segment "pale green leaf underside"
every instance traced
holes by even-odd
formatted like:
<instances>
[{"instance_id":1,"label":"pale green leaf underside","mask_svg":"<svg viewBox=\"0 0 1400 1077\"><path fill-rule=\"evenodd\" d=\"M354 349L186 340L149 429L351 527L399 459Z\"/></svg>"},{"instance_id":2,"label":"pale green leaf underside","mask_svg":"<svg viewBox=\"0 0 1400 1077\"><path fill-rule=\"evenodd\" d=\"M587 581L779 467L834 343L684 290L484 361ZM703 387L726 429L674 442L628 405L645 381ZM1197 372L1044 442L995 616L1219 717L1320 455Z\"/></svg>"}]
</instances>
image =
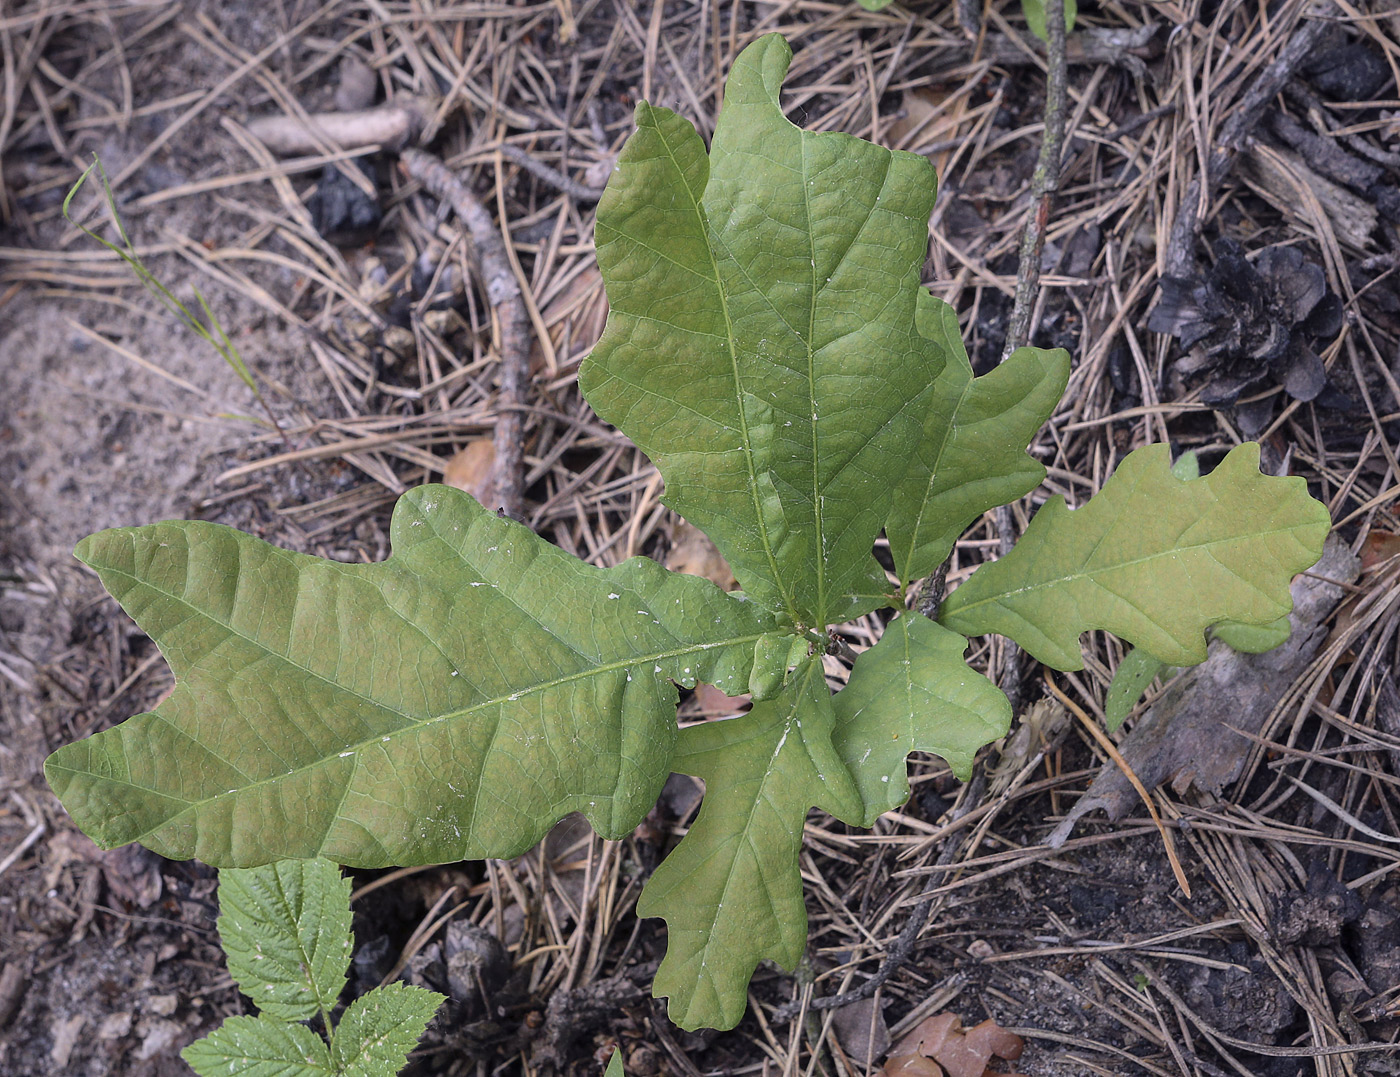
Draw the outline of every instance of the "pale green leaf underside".
<instances>
[{"instance_id":1,"label":"pale green leaf underside","mask_svg":"<svg viewBox=\"0 0 1400 1077\"><path fill-rule=\"evenodd\" d=\"M1005 735L1012 715L1008 698L985 677L969 668L963 658L967 643L963 637L917 615L905 614L889 625L879 642L857 658L848 685L835 696L836 725L832 740L861 793L865 813L857 825L872 826L881 814L901 806L909 797L906 757L912 750L940 754L963 781L970 778L974 755L982 746Z\"/></svg>"},{"instance_id":2,"label":"pale green leaf underside","mask_svg":"<svg viewBox=\"0 0 1400 1077\"><path fill-rule=\"evenodd\" d=\"M1125 655L1114 675L1105 696L1105 725L1111 731L1116 730L1127 718L1153 679L1172 667L1139 648L1134 648ZM1290 618L1285 615L1265 624L1247 624L1234 621L1223 621L1211 627L1210 634L1237 652L1248 654L1260 654L1274 649L1287 641L1291 633Z\"/></svg>"},{"instance_id":3,"label":"pale green leaf underside","mask_svg":"<svg viewBox=\"0 0 1400 1077\"><path fill-rule=\"evenodd\" d=\"M334 863L321 859L287 861L248 869L226 869L219 874L219 933L232 977L263 1014L286 1021L306 1020L334 1008L345 985L352 947L350 898L351 884Z\"/></svg>"},{"instance_id":4,"label":"pale green leaf underside","mask_svg":"<svg viewBox=\"0 0 1400 1077\"><path fill-rule=\"evenodd\" d=\"M344 1077L387 1077L401 1071L445 996L402 983L392 983L375 989L356 999L347 1009L336 1027L333 1045L339 1072Z\"/></svg>"},{"instance_id":5,"label":"pale green leaf underside","mask_svg":"<svg viewBox=\"0 0 1400 1077\"><path fill-rule=\"evenodd\" d=\"M803 953L807 922L798 867L806 811L813 805L855 823L863 814L859 795L831 741L834 711L818 658L801 667L777 699L758 704L744 717L684 729L674 769L700 777L707 787L701 811L688 833L648 881L638 902L638 915L664 917L668 928L668 948L655 980L655 994L669 996L669 1017L684 1028L732 1028L745 1013L747 985L757 963L766 957L791 970Z\"/></svg>"},{"instance_id":6,"label":"pale green leaf underside","mask_svg":"<svg viewBox=\"0 0 1400 1077\"><path fill-rule=\"evenodd\" d=\"M1214 626L1212 634L1238 653L1262 654L1286 643L1291 634L1290 618L1286 615L1266 624L1245 624L1229 621Z\"/></svg>"},{"instance_id":7,"label":"pale green leaf underside","mask_svg":"<svg viewBox=\"0 0 1400 1077\"><path fill-rule=\"evenodd\" d=\"M622 1060L622 1052L620 1046L614 1049L606 1068L604 1077L625 1077L625 1073Z\"/></svg>"},{"instance_id":8,"label":"pale green leaf underside","mask_svg":"<svg viewBox=\"0 0 1400 1077\"><path fill-rule=\"evenodd\" d=\"M1066 351L1019 348L1002 364L975 379L952 306L924 292L919 299L917 328L947 360L942 372L920 402L924 430L903 480L897 487L886 528L896 573L902 584L930 574L944 560L963 531L984 512L1017 499L1034 489L1045 477L1045 468L1024 450L1049 417L1067 385L1071 361Z\"/></svg>"},{"instance_id":9,"label":"pale green leaf underside","mask_svg":"<svg viewBox=\"0 0 1400 1077\"><path fill-rule=\"evenodd\" d=\"M1045 504L1010 555L981 567L945 601L940 621L965 636L994 632L1009 636L1046 665L1067 670L1082 668L1078 635L1090 629L1106 629L1174 665L1197 664L1206 657L1205 629L1223 620L1265 624L1291 609L1290 580L1318 560L1330 523L1325 507L1308 497L1305 480L1260 475L1257 443L1237 445L1210 475L1186 482L1171 475L1168 446L1148 446L1126 456L1100 493L1072 513L1058 497Z\"/></svg>"},{"instance_id":10,"label":"pale green leaf underside","mask_svg":"<svg viewBox=\"0 0 1400 1077\"><path fill-rule=\"evenodd\" d=\"M783 116L778 97L792 52L775 33L749 46L733 64L710 156L690 123L664 109L638 105L636 133L628 140L598 210L597 251L611 306L606 331L579 374L583 392L598 414L630 436L658 467L666 481L666 502L713 539L749 595L804 626L823 626L887 604L888 585L870 550L919 435L918 403L942 367L942 355L919 337L914 319L936 179L927 160L836 133L803 132Z\"/></svg>"},{"instance_id":11,"label":"pale green leaf underside","mask_svg":"<svg viewBox=\"0 0 1400 1077\"><path fill-rule=\"evenodd\" d=\"M320 855L355 866L399 865L518 854L537 841L558 818L577 809L603 835L619 839L645 817L670 769L677 683L705 680L735 694L748 688L755 646L774 623L756 607L696 577L673 574L641 557L610 569L593 568L448 487L424 486L401 497L391 525L393 556L385 563L353 566L286 552L233 529L194 521L102 532L82 542L77 553L161 648L177 678L177 690L155 711L57 751L46 763L46 777L78 824L105 848L137 840L163 855L234 867Z\"/></svg>"},{"instance_id":12,"label":"pale green leaf underside","mask_svg":"<svg viewBox=\"0 0 1400 1077\"><path fill-rule=\"evenodd\" d=\"M300 1024L289 1024L262 1016L232 1016L208 1036L194 1042L181 1052L181 1057L202 1077L335 1077L327 1044L312 1030Z\"/></svg>"},{"instance_id":13,"label":"pale green leaf underside","mask_svg":"<svg viewBox=\"0 0 1400 1077\"><path fill-rule=\"evenodd\" d=\"M1105 725L1110 732L1117 730L1131 713L1152 681L1168 666L1141 648L1133 648L1126 653L1115 672L1105 695L1104 705Z\"/></svg>"}]
</instances>

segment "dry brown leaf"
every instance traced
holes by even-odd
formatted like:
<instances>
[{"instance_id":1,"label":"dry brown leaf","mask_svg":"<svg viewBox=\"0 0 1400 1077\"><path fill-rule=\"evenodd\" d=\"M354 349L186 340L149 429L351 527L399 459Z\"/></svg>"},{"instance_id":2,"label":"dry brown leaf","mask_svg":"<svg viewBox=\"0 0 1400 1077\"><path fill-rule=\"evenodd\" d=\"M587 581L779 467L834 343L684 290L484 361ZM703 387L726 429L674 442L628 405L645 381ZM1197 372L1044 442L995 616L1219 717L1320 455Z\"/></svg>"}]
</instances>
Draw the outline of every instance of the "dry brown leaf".
<instances>
[{"instance_id":1,"label":"dry brown leaf","mask_svg":"<svg viewBox=\"0 0 1400 1077\"><path fill-rule=\"evenodd\" d=\"M711 541L704 533L678 516L669 531L671 546L664 565L672 571L700 576L710 580L724 590L733 590L738 584L728 564Z\"/></svg>"},{"instance_id":2,"label":"dry brown leaf","mask_svg":"<svg viewBox=\"0 0 1400 1077\"><path fill-rule=\"evenodd\" d=\"M881 1071L882 1077L944 1077L944 1070L931 1059L921 1055L914 1054L894 1057L887 1061Z\"/></svg>"},{"instance_id":3,"label":"dry brown leaf","mask_svg":"<svg viewBox=\"0 0 1400 1077\"><path fill-rule=\"evenodd\" d=\"M443 479L445 484L470 494L489 509L497 506L488 503L492 496L492 477L496 456L492 439L484 437L470 440L465 447L450 457L444 468Z\"/></svg>"},{"instance_id":4,"label":"dry brown leaf","mask_svg":"<svg viewBox=\"0 0 1400 1077\"><path fill-rule=\"evenodd\" d=\"M1372 530L1368 534L1359 553L1363 573L1369 573L1392 558L1400 555L1400 534L1378 530Z\"/></svg>"},{"instance_id":5,"label":"dry brown leaf","mask_svg":"<svg viewBox=\"0 0 1400 1077\"><path fill-rule=\"evenodd\" d=\"M928 87L904 91L901 104L901 115L892 122L886 131L886 141L891 145L899 145L903 139L913 134L918 142L930 142L929 131L932 119L947 98L947 92Z\"/></svg>"},{"instance_id":6,"label":"dry brown leaf","mask_svg":"<svg viewBox=\"0 0 1400 1077\"><path fill-rule=\"evenodd\" d=\"M1024 1048L1024 1039L1004 1029L989 1018L966 1032L967 1041L977 1043L979 1048L986 1047L992 1056L1009 1061L1013 1061L1020 1058Z\"/></svg>"},{"instance_id":7,"label":"dry brown leaf","mask_svg":"<svg viewBox=\"0 0 1400 1077\"><path fill-rule=\"evenodd\" d=\"M946 1071L948 1077L1003 1077L987 1066L993 1057L1008 1060L1020 1058L1024 1044L1022 1039L997 1025L989 1019L970 1029L963 1030L959 1016L941 1012L921 1022L894 1047L883 1071L884 1077L893 1077L897 1074L919 1077L936 1071L918 1068L912 1060L921 1057L933 1060Z\"/></svg>"}]
</instances>

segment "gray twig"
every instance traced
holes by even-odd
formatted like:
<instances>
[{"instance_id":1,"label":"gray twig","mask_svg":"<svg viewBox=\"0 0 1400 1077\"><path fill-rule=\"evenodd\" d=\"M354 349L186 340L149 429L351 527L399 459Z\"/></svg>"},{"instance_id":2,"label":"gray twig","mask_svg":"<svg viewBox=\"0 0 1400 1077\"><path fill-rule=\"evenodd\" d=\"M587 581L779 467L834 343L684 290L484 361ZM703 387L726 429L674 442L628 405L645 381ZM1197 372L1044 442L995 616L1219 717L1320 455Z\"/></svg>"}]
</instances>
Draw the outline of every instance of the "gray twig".
<instances>
[{"instance_id":1,"label":"gray twig","mask_svg":"<svg viewBox=\"0 0 1400 1077\"><path fill-rule=\"evenodd\" d=\"M488 210L439 158L417 149L406 149L399 158L403 171L437 198L449 204L470 233L476 263L488 300L499 318L498 354L500 363L499 390L493 441L495 458L492 481L495 505L514 518L521 517L524 473L522 419L528 373L532 324L501 233Z\"/></svg>"},{"instance_id":2,"label":"gray twig","mask_svg":"<svg viewBox=\"0 0 1400 1077\"><path fill-rule=\"evenodd\" d=\"M1003 362L1030 340L1034 308L1039 291L1041 262L1053 198L1059 186L1067 93L1066 32L1064 0L1045 0L1047 81L1042 139L1037 164L1031 180L1031 204L1021 239L1015 298L1001 358ZM1022 693L1019 647L1008 639L998 683L1016 709ZM1002 557L1009 553L1017 535L1010 506L1002 506L995 512Z\"/></svg>"},{"instance_id":3,"label":"gray twig","mask_svg":"<svg viewBox=\"0 0 1400 1077\"><path fill-rule=\"evenodd\" d=\"M1039 288L1040 268L1051 205L1059 184L1062 147L1065 127L1066 85L1066 32L1063 0L1046 0L1045 9L1047 36L1047 87L1042 138L1037 164L1031 180L1031 204L1021 241L1015 298L1002 355L1002 362L1030 339L1033 310Z\"/></svg>"},{"instance_id":4,"label":"gray twig","mask_svg":"<svg viewBox=\"0 0 1400 1077\"><path fill-rule=\"evenodd\" d=\"M522 148L511 144L503 143L499 146L500 153L506 158L580 203L596 203L601 197L604 188L597 188L580 183L535 158Z\"/></svg>"}]
</instances>

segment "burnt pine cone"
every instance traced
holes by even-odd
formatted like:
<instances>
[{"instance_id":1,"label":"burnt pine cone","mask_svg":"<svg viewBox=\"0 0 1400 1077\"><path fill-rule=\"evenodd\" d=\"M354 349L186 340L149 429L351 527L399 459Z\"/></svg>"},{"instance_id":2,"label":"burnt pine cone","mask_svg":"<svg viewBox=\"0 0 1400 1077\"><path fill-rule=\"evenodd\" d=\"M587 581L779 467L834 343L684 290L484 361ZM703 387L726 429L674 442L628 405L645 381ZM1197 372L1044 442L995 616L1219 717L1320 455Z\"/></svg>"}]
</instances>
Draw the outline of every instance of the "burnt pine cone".
<instances>
[{"instance_id":1,"label":"burnt pine cone","mask_svg":"<svg viewBox=\"0 0 1400 1077\"><path fill-rule=\"evenodd\" d=\"M1146 322L1150 330L1176 336L1191 356L1179 367L1183 374L1205 374L1210 380L1201 393L1203 402L1216 407L1231 407L1244 392L1262 388L1268 381L1278 382L1293 399L1311 402L1326 386L1326 373L1313 342L1335 336L1342 324L1342 305L1338 297L1327 289L1323 271L1293 246L1265 247L1251 264L1238 244L1224 239L1216 247L1216 264L1197 277L1161 279L1161 298Z\"/></svg>"}]
</instances>

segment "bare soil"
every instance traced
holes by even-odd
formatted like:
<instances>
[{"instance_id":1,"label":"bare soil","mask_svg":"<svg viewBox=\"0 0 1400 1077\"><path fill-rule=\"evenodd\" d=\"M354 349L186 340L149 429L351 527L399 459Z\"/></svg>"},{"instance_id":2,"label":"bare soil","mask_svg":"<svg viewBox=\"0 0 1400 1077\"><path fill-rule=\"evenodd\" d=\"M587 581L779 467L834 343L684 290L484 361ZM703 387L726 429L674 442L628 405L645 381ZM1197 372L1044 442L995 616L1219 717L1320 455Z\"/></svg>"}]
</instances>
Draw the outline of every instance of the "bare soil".
<instances>
[{"instance_id":1,"label":"bare soil","mask_svg":"<svg viewBox=\"0 0 1400 1077\"><path fill-rule=\"evenodd\" d=\"M581 403L574 378L607 309L592 254L593 201L518 164L521 153L589 188L605 180L639 97L678 109L709 135L728 63L755 35L781 29L797 50L787 99L793 121L927 153L941 174L926 283L958 308L979 371L1000 357L1044 109L1044 59L1013 2L974 10L913 0L872 15L853 3L573 0L531 4L205 3L189 0L0 4L5 86L0 133L0 1074L183 1075L179 1049L248 1004L225 973L214 928L216 872L137 849L101 852L74 828L41 777L47 752L154 705L172 682L156 650L69 555L75 541L99 528L190 516L226 522L293 549L350 561L382 559L392 500L494 430L500 410L491 312L459 220L403 177L391 152L366 158L383 220L344 232L307 209L318 183L346 187L322 148L282 162L245 133L249 117L330 109L358 93L427 107L426 147L442 157L506 227L539 324L526 378L524 516L543 536L596 563L695 554L661 505L655 470ZM695 789L680 780L627 842L604 843L571 819L520 860L356 875L356 952L348 998L396 974L452 995L412 1062L410 1074L596 1074L617 1045L631 1074L873 1074L898 1036L934 1012L995 1021L1026 1038L1023 1074L1334 1075L1400 1073L1400 885L1397 880L1400 623L1400 392L1400 170L1397 18L1384 7L1164 3L1083 5L1072 43L1063 181L1049 220L1034 342L1076 356L1069 395L1034 448L1052 474L1012 515L1019 528L1052 492L1082 503L1129 448L1165 439L1210 463L1246 435L1264 440L1266 465L1306 476L1363 565L1319 655L1273 709L1253 716L1246 767L1224 789L1201 791L1183 773L1153 794L1191 894L1180 887L1162 834L1139 806L1118 822L1090 815L1058 849L1046 837L1110 759L1073 712L1097 721L1121 645L1087 636L1085 671L1055 678L1066 706L1023 658L1019 731L987 751L971 788L934 758L915 762L915 797L867 834L813 813L803 865L813 933L798 973L760 968L749 1014L734 1032L691 1034L672 1026L649 990L665 930L634 915L636 893L696 809ZM175 297L197 310L197 288L252 368L263 399L60 212L65 192L99 153L135 248ZM1340 309L1334 326L1249 279L1229 295L1211 274L1225 242L1300 250ZM1202 235L1186 243L1196 321L1150 322L1181 202L1194 189ZM1238 140L1224 142L1229 116L1317 18L1333 21ZM934 904L910 956L870 1000L832 1011L810 1005L873 977L924 897ZM1278 324L1325 369L1326 391L1296 400L1304 357L1261 361L1249 342ZM961 543L948 573L954 585L998 545L990 514ZM73 200L74 217L113 236L95 186ZM1011 656L996 642L974 649L973 664L1003 676ZM1191 189L1208 153L1230 148L1229 173ZM845 633L853 648L872 643L881 626L868 618ZM684 718L727 705L697 693Z\"/></svg>"}]
</instances>

